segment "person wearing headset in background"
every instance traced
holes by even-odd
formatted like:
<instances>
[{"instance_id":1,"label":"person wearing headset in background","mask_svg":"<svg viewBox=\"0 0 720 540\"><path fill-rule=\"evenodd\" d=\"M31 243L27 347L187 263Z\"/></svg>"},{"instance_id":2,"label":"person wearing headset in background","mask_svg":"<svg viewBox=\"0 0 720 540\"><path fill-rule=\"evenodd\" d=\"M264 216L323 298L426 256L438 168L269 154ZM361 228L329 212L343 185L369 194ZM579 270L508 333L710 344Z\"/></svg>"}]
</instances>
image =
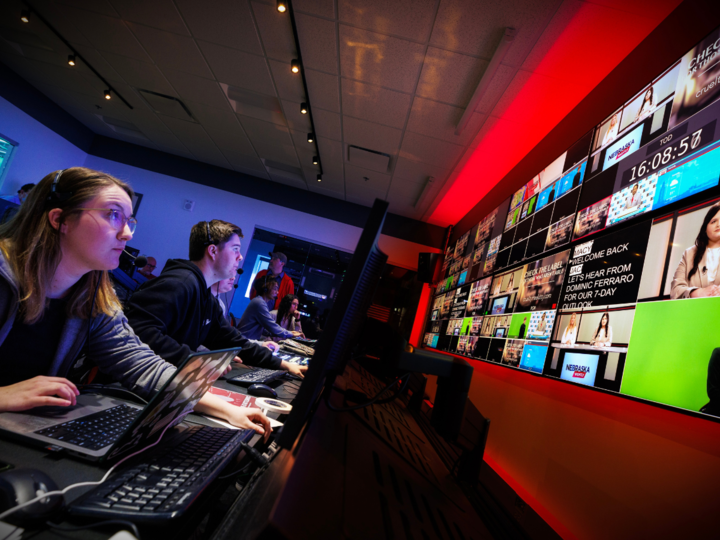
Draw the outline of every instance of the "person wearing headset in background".
<instances>
[{"instance_id":1,"label":"person wearing headset in background","mask_svg":"<svg viewBox=\"0 0 720 540\"><path fill-rule=\"evenodd\" d=\"M272 355L271 350L277 350L277 344L270 342L265 347L249 340L227 322L217 301L213 298L210 288L218 282L235 276L241 260L241 246L242 230L237 226L222 220L201 221L192 227L189 242L189 260L171 259L166 263L160 276L141 285L128 301L127 314L129 322L138 336L158 354L170 362L176 364L201 347L213 350L237 347L243 347L238 359L249 365L278 370L285 369L295 375L300 375L300 366L288 363Z\"/></svg>"},{"instance_id":2,"label":"person wearing headset in background","mask_svg":"<svg viewBox=\"0 0 720 540\"><path fill-rule=\"evenodd\" d=\"M251 300L238 323L238 329L246 336L251 339L260 339L264 332L272 337L278 337L282 339L286 339L300 336L301 332L286 330L275 322L268 309L268 304L276 298L279 287L278 283L271 276L267 275L254 280L253 286L257 293L257 296Z\"/></svg>"},{"instance_id":3,"label":"person wearing headset in background","mask_svg":"<svg viewBox=\"0 0 720 540\"><path fill-rule=\"evenodd\" d=\"M268 303L268 310L278 310L281 299L290 294L294 294L295 290L293 281L288 274L284 272L284 268L288 261L285 254L278 252L269 253L271 258L267 270L262 270L256 274L256 279L269 275L273 279L278 282L279 288L278 297ZM250 293L251 300L257 296L257 291L253 288Z\"/></svg>"},{"instance_id":4,"label":"person wearing headset in background","mask_svg":"<svg viewBox=\"0 0 720 540\"><path fill-rule=\"evenodd\" d=\"M704 219L694 245L686 249L675 272L671 285L671 291L670 295L672 299L709 297L720 296L720 275L718 271L720 260L720 203L716 203L710 207Z\"/></svg>"},{"instance_id":5,"label":"person wearing headset in background","mask_svg":"<svg viewBox=\"0 0 720 540\"><path fill-rule=\"evenodd\" d=\"M94 364L103 373L146 398L150 398L172 376L176 368L158 356L133 333L122 311L107 272L118 267L120 256L138 224L132 214L132 189L125 183L107 174L80 167L53 172L42 179L14 218L0 228L0 398L0 411L21 411L40 406L74 406L79 392L75 383L80 382ZM195 410L221 418L239 427L248 428L269 436L269 421L259 410L236 407L209 393L198 402Z\"/></svg>"}]
</instances>

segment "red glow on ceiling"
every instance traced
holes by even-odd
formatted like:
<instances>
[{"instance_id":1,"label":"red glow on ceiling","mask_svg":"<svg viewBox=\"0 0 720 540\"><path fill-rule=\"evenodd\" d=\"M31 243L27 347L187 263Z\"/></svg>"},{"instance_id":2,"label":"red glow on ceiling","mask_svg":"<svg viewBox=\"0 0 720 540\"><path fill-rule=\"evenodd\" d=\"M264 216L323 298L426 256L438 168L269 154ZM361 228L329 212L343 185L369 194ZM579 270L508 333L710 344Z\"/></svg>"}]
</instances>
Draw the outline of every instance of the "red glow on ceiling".
<instances>
[{"instance_id":1,"label":"red glow on ceiling","mask_svg":"<svg viewBox=\"0 0 720 540\"><path fill-rule=\"evenodd\" d=\"M429 218L430 223L445 226L456 223L466 214L508 173L658 25L679 4L679 0L659 0L652 3L652 9L634 9L635 13L629 13L625 3L611 0L597 3L582 3L537 66L533 71L519 70L514 82L524 79L520 90L503 110L503 98L485 123L485 135ZM547 164L551 163L557 156L548 156Z\"/></svg>"}]
</instances>

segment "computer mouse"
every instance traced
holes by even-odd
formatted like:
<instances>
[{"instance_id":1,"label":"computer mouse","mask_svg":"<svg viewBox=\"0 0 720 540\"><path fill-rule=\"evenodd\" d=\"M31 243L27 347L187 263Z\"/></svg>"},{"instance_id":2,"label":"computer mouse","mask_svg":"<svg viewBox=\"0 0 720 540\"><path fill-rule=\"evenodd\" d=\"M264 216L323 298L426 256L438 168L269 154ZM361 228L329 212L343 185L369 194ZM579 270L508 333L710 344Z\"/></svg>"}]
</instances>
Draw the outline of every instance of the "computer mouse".
<instances>
[{"instance_id":1,"label":"computer mouse","mask_svg":"<svg viewBox=\"0 0 720 540\"><path fill-rule=\"evenodd\" d=\"M277 398L277 392L270 387L264 384L253 384L247 388L248 395L259 397L268 397Z\"/></svg>"},{"instance_id":2,"label":"computer mouse","mask_svg":"<svg viewBox=\"0 0 720 540\"><path fill-rule=\"evenodd\" d=\"M57 484L45 473L39 470L26 468L8 470L0 474L0 512L4 511L35 498L45 493L58 490ZM19 510L8 516L9 521L16 520L20 521L42 519L46 519L52 514L64 506L64 498L62 494L58 494L40 500Z\"/></svg>"}]
</instances>

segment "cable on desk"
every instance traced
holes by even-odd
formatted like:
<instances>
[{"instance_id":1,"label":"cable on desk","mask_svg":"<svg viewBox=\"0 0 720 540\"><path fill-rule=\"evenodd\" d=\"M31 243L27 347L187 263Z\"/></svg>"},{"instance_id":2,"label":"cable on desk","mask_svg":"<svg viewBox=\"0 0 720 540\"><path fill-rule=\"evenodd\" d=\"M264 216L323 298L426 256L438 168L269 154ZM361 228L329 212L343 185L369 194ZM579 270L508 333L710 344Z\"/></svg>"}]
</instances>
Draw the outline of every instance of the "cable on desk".
<instances>
[{"instance_id":1,"label":"cable on desk","mask_svg":"<svg viewBox=\"0 0 720 540\"><path fill-rule=\"evenodd\" d=\"M83 526L65 526L50 522L46 522L46 525L51 528L60 531L67 532L71 532L97 528L109 525L123 525L131 529L135 537L139 540L141 540L139 530L135 524L126 520L114 519Z\"/></svg>"},{"instance_id":2,"label":"cable on desk","mask_svg":"<svg viewBox=\"0 0 720 540\"><path fill-rule=\"evenodd\" d=\"M57 495L63 495L67 492L78 487L93 486L100 485L105 482L114 471L123 463L129 459L157 445L162 439L168 428L180 422L175 424L169 423L163 430L157 441L127 456L111 467L100 481L90 482L82 482L70 485L61 490L44 493L26 502L13 507L0 514L0 522L8 516L20 509L32 504L43 499ZM188 411L187 415L193 411Z\"/></svg>"},{"instance_id":3,"label":"cable on desk","mask_svg":"<svg viewBox=\"0 0 720 540\"><path fill-rule=\"evenodd\" d=\"M356 410L367 407L375 403L387 403L393 400L399 396L401 392L405 389L406 385L409 380L410 372L395 379L379 392L375 397L364 403L349 407L343 408L339 408L335 407L330 403L329 392L325 394L325 405L331 410L337 412L347 412ZM379 401L379 398L396 384L401 381L403 381L402 386L394 392L392 396L383 400Z\"/></svg>"}]
</instances>

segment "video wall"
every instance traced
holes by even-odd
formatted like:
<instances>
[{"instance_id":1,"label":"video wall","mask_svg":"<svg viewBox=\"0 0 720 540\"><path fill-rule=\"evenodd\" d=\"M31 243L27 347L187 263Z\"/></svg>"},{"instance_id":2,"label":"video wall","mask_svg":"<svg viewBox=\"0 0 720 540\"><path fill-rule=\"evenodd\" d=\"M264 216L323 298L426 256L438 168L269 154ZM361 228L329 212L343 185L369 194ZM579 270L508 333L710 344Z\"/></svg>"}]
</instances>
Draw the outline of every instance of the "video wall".
<instances>
[{"instance_id":1,"label":"video wall","mask_svg":"<svg viewBox=\"0 0 720 540\"><path fill-rule=\"evenodd\" d=\"M720 319L720 36L720 27L658 76L447 248L424 337L424 346L533 373L720 418L720 333L714 328Z\"/></svg>"}]
</instances>

